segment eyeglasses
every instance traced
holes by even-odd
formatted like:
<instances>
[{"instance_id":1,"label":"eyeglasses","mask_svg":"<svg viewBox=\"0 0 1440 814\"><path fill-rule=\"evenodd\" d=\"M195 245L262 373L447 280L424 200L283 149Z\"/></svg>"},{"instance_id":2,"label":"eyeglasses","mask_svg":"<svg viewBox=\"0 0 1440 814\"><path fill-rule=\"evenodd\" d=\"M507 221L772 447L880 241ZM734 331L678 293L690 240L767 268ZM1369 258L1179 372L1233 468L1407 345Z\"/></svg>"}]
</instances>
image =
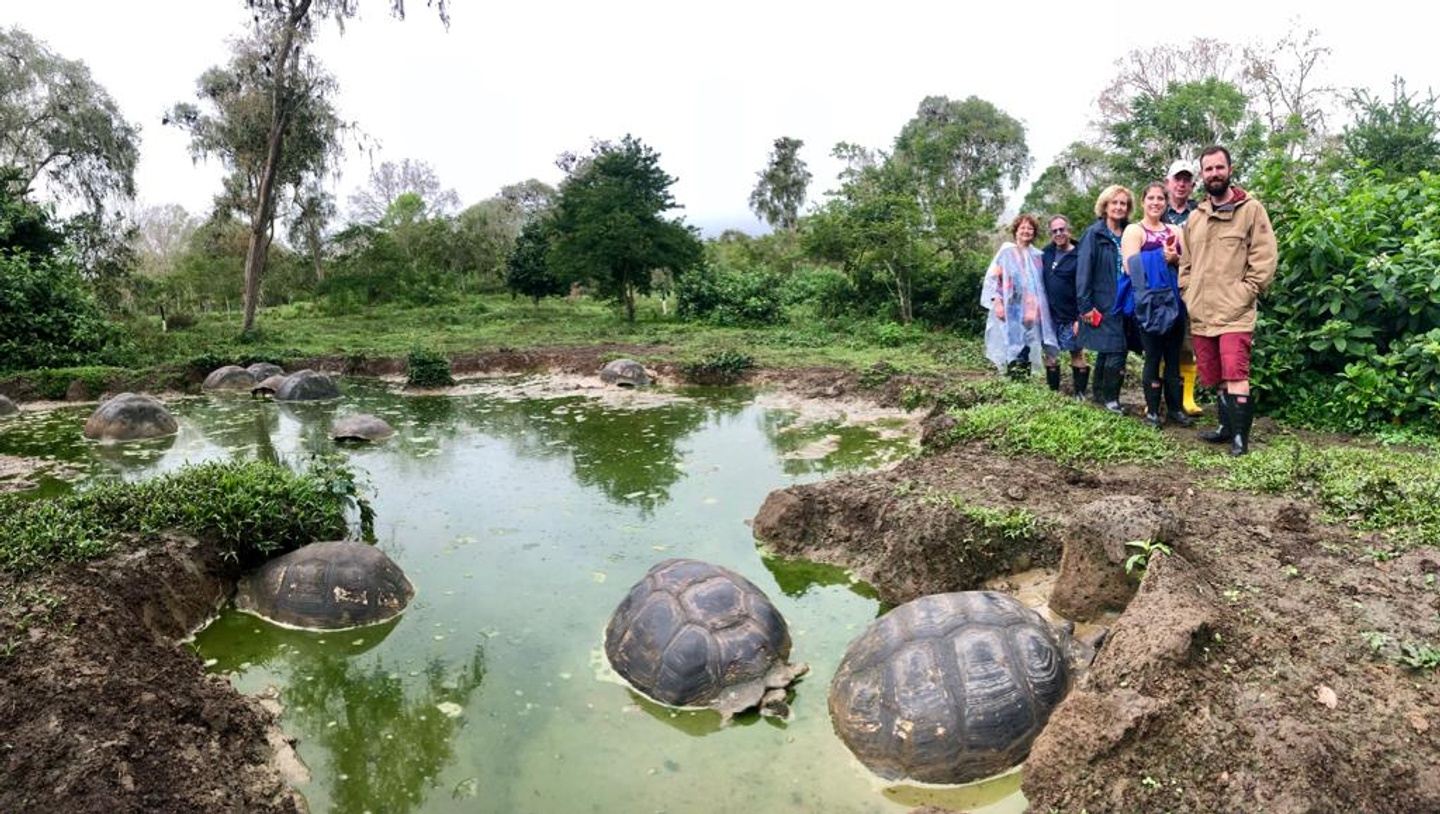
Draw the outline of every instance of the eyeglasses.
<instances>
[{"instance_id":1,"label":"eyeglasses","mask_svg":"<svg viewBox=\"0 0 1440 814\"><path fill-rule=\"evenodd\" d=\"M1064 233L1068 233L1069 231L1068 227L1059 227L1057 228L1053 228L1050 230L1052 234Z\"/></svg>"}]
</instances>

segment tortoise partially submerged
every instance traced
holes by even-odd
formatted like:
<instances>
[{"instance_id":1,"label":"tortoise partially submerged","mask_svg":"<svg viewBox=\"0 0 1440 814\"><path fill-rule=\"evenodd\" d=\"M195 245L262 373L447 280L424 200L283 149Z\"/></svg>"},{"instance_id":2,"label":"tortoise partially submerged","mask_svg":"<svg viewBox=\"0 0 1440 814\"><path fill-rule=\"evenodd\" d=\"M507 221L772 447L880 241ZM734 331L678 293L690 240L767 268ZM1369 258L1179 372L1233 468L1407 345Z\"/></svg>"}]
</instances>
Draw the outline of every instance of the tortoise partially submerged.
<instances>
[{"instance_id":1,"label":"tortoise partially submerged","mask_svg":"<svg viewBox=\"0 0 1440 814\"><path fill-rule=\"evenodd\" d=\"M83 432L85 437L105 441L123 441L140 440L171 435L178 432L178 423L160 400L145 394L121 393L103 402L86 421Z\"/></svg>"},{"instance_id":2,"label":"tortoise partially submerged","mask_svg":"<svg viewBox=\"0 0 1440 814\"><path fill-rule=\"evenodd\" d=\"M613 613L605 634L605 654L618 674L639 692L663 704L680 707L712 707L725 718L758 705L762 714L787 716L786 688L809 667L787 663L792 643L784 619L761 590L739 574L719 566L691 559L669 559L654 565L632 589Z\"/></svg>"},{"instance_id":3,"label":"tortoise partially submerged","mask_svg":"<svg viewBox=\"0 0 1440 814\"><path fill-rule=\"evenodd\" d=\"M356 414L339 419L332 425L331 436L333 440L342 441L378 442L393 436L395 431L387 422L376 416L368 414Z\"/></svg>"},{"instance_id":4,"label":"tortoise partially submerged","mask_svg":"<svg viewBox=\"0 0 1440 814\"><path fill-rule=\"evenodd\" d=\"M8 417L19 413L19 407L7 396L0 394L0 417Z\"/></svg>"},{"instance_id":5,"label":"tortoise partially submerged","mask_svg":"<svg viewBox=\"0 0 1440 814\"><path fill-rule=\"evenodd\" d=\"M313 543L269 561L240 581L235 601L236 607L276 623L297 628L333 630L376 624L399 616L414 596L414 588L399 566L377 548L363 543L339 541Z\"/></svg>"},{"instance_id":6,"label":"tortoise partially submerged","mask_svg":"<svg viewBox=\"0 0 1440 814\"><path fill-rule=\"evenodd\" d=\"M207 375L203 383L203 390L247 390L253 387L257 380L247 369L234 365L227 365L216 369Z\"/></svg>"},{"instance_id":7,"label":"tortoise partially submerged","mask_svg":"<svg viewBox=\"0 0 1440 814\"><path fill-rule=\"evenodd\" d=\"M1072 646L1068 632L1054 628L1037 613L1008 595L985 590L925 596L900 606L871 624L847 649L830 687L829 708L834 728L850 750L872 771L887 779L953 784L970 782L1008 770L1026 759L1033 741L1070 687Z\"/></svg>"},{"instance_id":8,"label":"tortoise partially submerged","mask_svg":"<svg viewBox=\"0 0 1440 814\"><path fill-rule=\"evenodd\" d=\"M261 382L273 376L285 376L284 370L278 365L266 362L255 362L245 368L251 375L256 383Z\"/></svg>"},{"instance_id":9,"label":"tortoise partially submerged","mask_svg":"<svg viewBox=\"0 0 1440 814\"><path fill-rule=\"evenodd\" d=\"M633 360L627 359L617 359L608 363L601 369L600 376L602 382L623 387L642 387L650 384L651 380L643 365Z\"/></svg>"},{"instance_id":10,"label":"tortoise partially submerged","mask_svg":"<svg viewBox=\"0 0 1440 814\"><path fill-rule=\"evenodd\" d=\"M276 374L268 377L256 384L251 390L252 397L262 397L269 396L273 397L285 380L285 376L281 374Z\"/></svg>"},{"instance_id":11,"label":"tortoise partially submerged","mask_svg":"<svg viewBox=\"0 0 1440 814\"><path fill-rule=\"evenodd\" d=\"M339 398L341 394L337 384L327 375L307 368L288 375L275 392L274 397L277 401L300 401L325 400Z\"/></svg>"}]
</instances>

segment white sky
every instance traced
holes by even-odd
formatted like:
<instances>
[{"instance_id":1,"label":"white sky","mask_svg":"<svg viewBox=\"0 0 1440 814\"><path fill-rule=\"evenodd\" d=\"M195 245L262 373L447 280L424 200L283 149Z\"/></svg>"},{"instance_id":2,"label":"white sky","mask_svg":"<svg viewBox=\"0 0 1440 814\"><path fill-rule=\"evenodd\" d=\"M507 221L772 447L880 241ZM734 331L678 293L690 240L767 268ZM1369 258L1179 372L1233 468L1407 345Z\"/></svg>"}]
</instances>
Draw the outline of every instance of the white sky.
<instances>
[{"instance_id":1,"label":"white sky","mask_svg":"<svg viewBox=\"0 0 1440 814\"><path fill-rule=\"evenodd\" d=\"M712 234L730 226L762 232L746 201L776 136L803 138L802 157L813 171L812 202L834 186L833 144L843 140L886 149L925 95L981 96L1025 123L1036 174L1094 118L1094 98L1115 73L1113 62L1132 49L1208 35L1239 44L1282 36L1293 20L1317 29L1334 52L1327 63L1330 82L1388 92L1389 77L1398 72L1413 90L1440 89L1440 66L1432 47L1440 12L1419 3L1226 2L1199 16L1195 4L1115 2L938 3L903 0L866 4L737 0L710 5L670 2L453 1L448 33L421 0L410 0L406 22L390 19L387 0L361 0L362 16L340 36L330 24L318 50L341 87L340 112L380 143L375 160L424 159L467 206L529 176L558 184L557 153L587 150L591 139L634 134L659 151L687 220ZM179 203L196 214L205 211L218 187L219 167L191 164L184 134L159 122L169 104L194 99L194 81L205 68L228 59L226 39L241 32L246 19L243 0L0 0L0 25L20 25L65 57L82 59L142 132L142 159L137 177L141 204ZM366 178L370 160L352 151L334 188L341 201Z\"/></svg>"}]
</instances>

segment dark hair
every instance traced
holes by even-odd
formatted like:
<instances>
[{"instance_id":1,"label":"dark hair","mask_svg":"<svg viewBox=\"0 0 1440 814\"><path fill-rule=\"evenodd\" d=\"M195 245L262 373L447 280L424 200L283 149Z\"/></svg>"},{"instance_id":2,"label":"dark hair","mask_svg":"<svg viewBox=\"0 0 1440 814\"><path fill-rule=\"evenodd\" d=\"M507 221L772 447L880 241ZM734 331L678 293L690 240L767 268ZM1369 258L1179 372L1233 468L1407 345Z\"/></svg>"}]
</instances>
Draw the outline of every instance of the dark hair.
<instances>
[{"instance_id":1,"label":"dark hair","mask_svg":"<svg viewBox=\"0 0 1440 814\"><path fill-rule=\"evenodd\" d=\"M1035 234L1038 238L1040 231L1038 221L1034 215L1029 213L1021 213L1013 219L1010 225L1010 232L1013 238L1017 235L1019 226L1023 223L1029 221Z\"/></svg>"},{"instance_id":2,"label":"dark hair","mask_svg":"<svg viewBox=\"0 0 1440 814\"><path fill-rule=\"evenodd\" d=\"M1165 194L1168 204L1168 190L1165 183L1161 181L1152 181L1145 187L1140 196L1142 203L1151 188L1159 188L1164 196Z\"/></svg>"},{"instance_id":3,"label":"dark hair","mask_svg":"<svg viewBox=\"0 0 1440 814\"><path fill-rule=\"evenodd\" d=\"M1227 166L1231 166L1233 163L1230 152L1224 147L1217 144L1205 148L1200 155L1200 161L1203 163L1204 158L1213 154L1219 153L1225 156Z\"/></svg>"}]
</instances>

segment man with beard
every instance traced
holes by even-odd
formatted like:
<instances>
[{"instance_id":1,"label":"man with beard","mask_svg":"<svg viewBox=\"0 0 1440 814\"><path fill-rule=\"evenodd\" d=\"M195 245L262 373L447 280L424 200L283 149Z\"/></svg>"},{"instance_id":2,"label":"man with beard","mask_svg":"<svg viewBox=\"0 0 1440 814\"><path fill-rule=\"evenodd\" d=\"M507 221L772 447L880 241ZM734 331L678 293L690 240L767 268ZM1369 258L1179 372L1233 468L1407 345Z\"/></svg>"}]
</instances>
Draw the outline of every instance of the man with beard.
<instances>
[{"instance_id":1,"label":"man with beard","mask_svg":"<svg viewBox=\"0 0 1440 814\"><path fill-rule=\"evenodd\" d=\"M1249 386L1249 366L1258 298L1274 277L1278 250L1268 214L1261 203L1231 182L1231 157L1227 149L1219 145L1206 148L1201 155L1201 175L1206 195L1187 220L1184 229L1184 250L1179 259L1179 283L1189 315L1191 333L1200 381L1207 387L1219 386L1219 428L1199 434L1202 439L1214 443L1229 443L1232 456L1248 453L1254 405Z\"/></svg>"}]
</instances>

